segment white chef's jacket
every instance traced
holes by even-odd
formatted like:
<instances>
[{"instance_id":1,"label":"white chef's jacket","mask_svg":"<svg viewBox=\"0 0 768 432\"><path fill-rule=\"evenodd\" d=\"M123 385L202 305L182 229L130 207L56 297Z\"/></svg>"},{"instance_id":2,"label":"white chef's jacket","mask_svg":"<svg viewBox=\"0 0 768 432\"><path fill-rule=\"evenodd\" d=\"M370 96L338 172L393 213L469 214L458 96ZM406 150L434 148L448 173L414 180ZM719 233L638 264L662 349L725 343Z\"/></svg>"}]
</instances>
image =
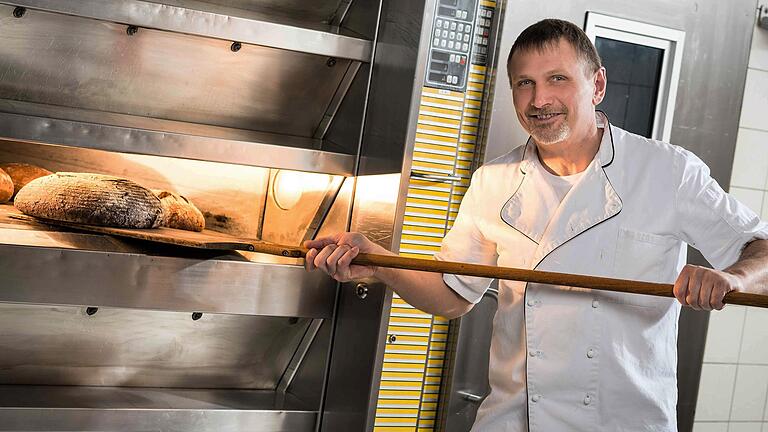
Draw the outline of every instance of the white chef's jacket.
<instances>
[{"instance_id":1,"label":"white chef's jacket","mask_svg":"<svg viewBox=\"0 0 768 432\"><path fill-rule=\"evenodd\" d=\"M753 212L724 192L709 174L708 167L693 154L681 148L635 135L610 125L604 131L599 151L578 183L569 191L550 221L538 216L538 186L544 182L532 141L476 170L454 225L446 237L436 259L668 283L673 282L686 262L686 243L700 250L715 268L722 269L735 262L748 241L768 238L768 226ZM492 390L479 409L473 431L537 432L602 431L676 431L676 340L680 307L675 299L501 280L490 354L489 379ZM492 280L484 278L444 275L446 283L469 302L478 302ZM599 125L609 124L603 114L598 112Z\"/></svg>"}]
</instances>

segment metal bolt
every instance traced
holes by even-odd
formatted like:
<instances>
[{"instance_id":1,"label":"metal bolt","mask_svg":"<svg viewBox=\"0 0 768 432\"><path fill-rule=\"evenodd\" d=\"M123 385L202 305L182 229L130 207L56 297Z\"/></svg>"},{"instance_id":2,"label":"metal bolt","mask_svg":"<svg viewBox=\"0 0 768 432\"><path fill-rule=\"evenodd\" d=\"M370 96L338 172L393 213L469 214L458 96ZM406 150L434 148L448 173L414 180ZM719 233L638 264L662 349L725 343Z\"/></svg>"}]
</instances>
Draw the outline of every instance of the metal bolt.
<instances>
[{"instance_id":1,"label":"metal bolt","mask_svg":"<svg viewBox=\"0 0 768 432\"><path fill-rule=\"evenodd\" d=\"M329 67L333 67L336 65L337 61L335 58L329 58L327 61L326 65Z\"/></svg>"},{"instance_id":2,"label":"metal bolt","mask_svg":"<svg viewBox=\"0 0 768 432\"><path fill-rule=\"evenodd\" d=\"M393 334L392 334L388 336L388 342L391 343L395 343L397 340L397 336Z\"/></svg>"},{"instance_id":3,"label":"metal bolt","mask_svg":"<svg viewBox=\"0 0 768 432\"><path fill-rule=\"evenodd\" d=\"M20 18L24 16L26 12L26 8L22 7L15 7L13 11L13 16L17 18Z\"/></svg>"},{"instance_id":4,"label":"metal bolt","mask_svg":"<svg viewBox=\"0 0 768 432\"><path fill-rule=\"evenodd\" d=\"M86 313L88 316L92 316L97 313L98 309L98 307L87 307L86 309Z\"/></svg>"},{"instance_id":5,"label":"metal bolt","mask_svg":"<svg viewBox=\"0 0 768 432\"><path fill-rule=\"evenodd\" d=\"M237 52L242 48L242 44L239 42L233 42L230 48L232 52Z\"/></svg>"},{"instance_id":6,"label":"metal bolt","mask_svg":"<svg viewBox=\"0 0 768 432\"><path fill-rule=\"evenodd\" d=\"M202 318L203 314L199 312L193 312L192 315L192 320L195 321L200 320L198 319Z\"/></svg>"},{"instance_id":7,"label":"metal bolt","mask_svg":"<svg viewBox=\"0 0 768 432\"><path fill-rule=\"evenodd\" d=\"M138 26L133 25L129 25L126 30L126 32L128 36L132 36L136 34L138 31Z\"/></svg>"},{"instance_id":8,"label":"metal bolt","mask_svg":"<svg viewBox=\"0 0 768 432\"><path fill-rule=\"evenodd\" d=\"M368 293L368 288L366 284L364 283L359 283L356 287L356 292L357 296L361 299L365 299L367 297Z\"/></svg>"},{"instance_id":9,"label":"metal bolt","mask_svg":"<svg viewBox=\"0 0 768 432\"><path fill-rule=\"evenodd\" d=\"M290 317L288 321L288 322L290 325L294 325L298 323L299 319L298 317Z\"/></svg>"}]
</instances>

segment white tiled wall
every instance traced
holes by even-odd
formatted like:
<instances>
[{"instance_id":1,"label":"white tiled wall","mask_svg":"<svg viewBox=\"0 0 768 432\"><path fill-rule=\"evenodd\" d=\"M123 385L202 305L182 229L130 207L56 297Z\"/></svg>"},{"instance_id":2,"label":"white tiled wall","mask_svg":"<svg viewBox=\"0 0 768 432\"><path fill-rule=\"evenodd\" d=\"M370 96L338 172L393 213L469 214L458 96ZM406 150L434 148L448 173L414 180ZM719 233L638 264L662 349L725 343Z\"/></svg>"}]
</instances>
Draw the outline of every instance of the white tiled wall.
<instances>
[{"instance_id":1,"label":"white tiled wall","mask_svg":"<svg viewBox=\"0 0 768 432\"><path fill-rule=\"evenodd\" d=\"M694 432L768 432L768 310L730 305L723 310L711 313L707 337L695 419ZM755 27L748 69L731 181L730 193L761 215L763 219L768 219L768 31Z\"/></svg>"}]
</instances>

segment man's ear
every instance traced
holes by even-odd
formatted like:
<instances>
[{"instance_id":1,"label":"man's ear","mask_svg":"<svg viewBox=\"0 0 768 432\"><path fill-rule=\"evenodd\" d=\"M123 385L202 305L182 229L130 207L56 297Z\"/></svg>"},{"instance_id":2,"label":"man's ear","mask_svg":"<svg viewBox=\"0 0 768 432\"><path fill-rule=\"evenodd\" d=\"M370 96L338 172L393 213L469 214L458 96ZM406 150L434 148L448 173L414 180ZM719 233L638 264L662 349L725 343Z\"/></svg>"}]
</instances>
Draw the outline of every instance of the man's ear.
<instances>
[{"instance_id":1,"label":"man's ear","mask_svg":"<svg viewBox=\"0 0 768 432\"><path fill-rule=\"evenodd\" d=\"M605 67L601 67L595 72L594 79L594 88L595 88L592 101L594 106L596 106L601 103L604 98L606 93L607 81L607 76Z\"/></svg>"}]
</instances>

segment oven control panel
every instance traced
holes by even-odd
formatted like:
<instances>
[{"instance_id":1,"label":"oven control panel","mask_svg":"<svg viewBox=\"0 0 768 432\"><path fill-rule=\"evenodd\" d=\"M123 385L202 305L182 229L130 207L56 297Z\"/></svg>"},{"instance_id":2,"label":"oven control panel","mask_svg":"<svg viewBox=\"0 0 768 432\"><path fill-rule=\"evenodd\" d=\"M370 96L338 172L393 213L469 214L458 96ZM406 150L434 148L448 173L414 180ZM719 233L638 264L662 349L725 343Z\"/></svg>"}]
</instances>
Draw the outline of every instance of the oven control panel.
<instances>
[{"instance_id":1,"label":"oven control panel","mask_svg":"<svg viewBox=\"0 0 768 432\"><path fill-rule=\"evenodd\" d=\"M466 83L467 70L472 48L477 41L475 33L475 17L477 9L477 0L439 0L432 27L432 37L426 82L429 86L454 90L464 90Z\"/></svg>"}]
</instances>

